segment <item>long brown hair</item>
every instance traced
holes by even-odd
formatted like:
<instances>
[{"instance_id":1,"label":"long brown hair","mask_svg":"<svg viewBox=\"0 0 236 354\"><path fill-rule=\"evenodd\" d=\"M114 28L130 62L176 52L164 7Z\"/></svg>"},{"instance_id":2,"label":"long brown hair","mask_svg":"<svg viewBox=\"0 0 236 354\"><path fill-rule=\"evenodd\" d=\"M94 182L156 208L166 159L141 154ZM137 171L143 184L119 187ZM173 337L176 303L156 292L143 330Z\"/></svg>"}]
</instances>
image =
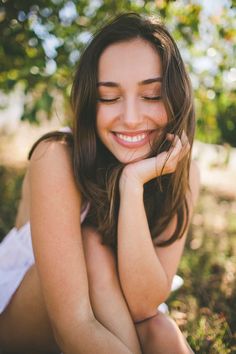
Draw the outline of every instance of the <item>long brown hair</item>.
<instances>
[{"instance_id":1,"label":"long brown hair","mask_svg":"<svg viewBox=\"0 0 236 354\"><path fill-rule=\"evenodd\" d=\"M116 17L96 33L82 55L74 79L71 95L71 101L74 117L72 131L73 140L72 155L75 178L84 200L90 204L89 212L85 222L94 227L101 233L104 243L115 248L117 243L117 229L119 205L119 178L124 167L101 142L96 130L97 96L98 66L99 59L103 51L112 44L139 38L149 42L161 58L163 71L162 92L163 101L168 115L168 123L161 136L152 148L149 157L155 156L159 153L168 149L170 145L165 139L167 132L180 135L184 129L188 137L191 147L193 142L195 123L193 101L191 84L178 49L173 39L163 24L159 21L133 13L125 13ZM164 175L150 181L144 185L144 203L151 234L154 242L160 246L167 246L183 235L189 220L186 194L188 187L190 160L190 153L185 158L181 160L175 173ZM177 225L175 231L168 240L160 242L157 237L167 226L175 215L177 215ZM60 138L61 134L53 133L46 136ZM70 145L72 140L69 133L64 133ZM38 142L36 142L30 152L30 157Z\"/></svg>"}]
</instances>

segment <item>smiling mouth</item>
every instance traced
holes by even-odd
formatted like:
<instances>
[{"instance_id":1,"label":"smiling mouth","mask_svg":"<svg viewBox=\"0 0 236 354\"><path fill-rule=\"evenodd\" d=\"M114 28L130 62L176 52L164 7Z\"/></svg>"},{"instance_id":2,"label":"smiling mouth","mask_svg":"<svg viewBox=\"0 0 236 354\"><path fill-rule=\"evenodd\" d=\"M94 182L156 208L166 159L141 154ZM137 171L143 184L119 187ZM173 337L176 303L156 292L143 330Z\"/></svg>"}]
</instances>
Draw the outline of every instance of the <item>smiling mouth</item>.
<instances>
[{"instance_id":1,"label":"smiling mouth","mask_svg":"<svg viewBox=\"0 0 236 354\"><path fill-rule=\"evenodd\" d=\"M137 135L132 136L119 133L115 133L117 137L125 141L130 142L138 142L144 140L145 138L148 134L148 133L137 134Z\"/></svg>"},{"instance_id":2,"label":"smiling mouth","mask_svg":"<svg viewBox=\"0 0 236 354\"><path fill-rule=\"evenodd\" d=\"M122 132L112 132L117 142L118 142L123 145L130 147L136 147L144 144L149 141L149 138L150 134L155 130L147 130L149 131L133 132L128 132L130 133Z\"/></svg>"}]
</instances>

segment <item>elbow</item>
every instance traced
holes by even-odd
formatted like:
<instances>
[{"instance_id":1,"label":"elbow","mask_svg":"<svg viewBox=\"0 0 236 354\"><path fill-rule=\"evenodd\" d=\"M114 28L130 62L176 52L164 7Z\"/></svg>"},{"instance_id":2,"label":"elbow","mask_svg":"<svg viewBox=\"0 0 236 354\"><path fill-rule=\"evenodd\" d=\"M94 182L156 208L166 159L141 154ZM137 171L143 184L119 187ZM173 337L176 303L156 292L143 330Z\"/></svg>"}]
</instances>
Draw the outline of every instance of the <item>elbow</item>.
<instances>
[{"instance_id":1,"label":"elbow","mask_svg":"<svg viewBox=\"0 0 236 354\"><path fill-rule=\"evenodd\" d=\"M137 324L141 322L145 321L153 317L157 314L157 308L150 308L148 309L143 310L145 311L140 311L140 310L134 313L132 313L132 318L135 324Z\"/></svg>"},{"instance_id":2,"label":"elbow","mask_svg":"<svg viewBox=\"0 0 236 354\"><path fill-rule=\"evenodd\" d=\"M167 291L157 295L152 301L142 301L142 305L141 302L131 309L130 310L132 318L135 323L138 323L148 319L151 318L157 314L158 306L165 302L168 297L170 292L169 289Z\"/></svg>"}]
</instances>

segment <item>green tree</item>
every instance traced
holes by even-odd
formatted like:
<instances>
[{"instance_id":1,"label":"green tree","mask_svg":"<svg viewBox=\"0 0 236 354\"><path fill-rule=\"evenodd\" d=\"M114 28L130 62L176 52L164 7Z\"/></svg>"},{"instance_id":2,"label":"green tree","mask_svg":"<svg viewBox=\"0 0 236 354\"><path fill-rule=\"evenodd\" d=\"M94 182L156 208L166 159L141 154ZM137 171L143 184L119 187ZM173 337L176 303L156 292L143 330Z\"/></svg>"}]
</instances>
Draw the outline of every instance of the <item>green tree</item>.
<instances>
[{"instance_id":1,"label":"green tree","mask_svg":"<svg viewBox=\"0 0 236 354\"><path fill-rule=\"evenodd\" d=\"M68 116L69 108L68 100L70 92L74 69L84 47L88 42L92 34L109 18L122 11L133 11L149 15L156 15L162 18L178 43L180 49L191 76L195 92L197 112L197 134L198 138L214 142L226 141L236 146L236 120L235 116L236 88L236 70L234 60L235 56L236 20L235 1L225 1L211 14L203 1L191 1L181 0L177 1L159 0L154 1L140 0L113 1L109 0L42 0L36 4L31 0L23 0L19 2L8 0L2 0L0 8L0 68L0 82L2 90L7 93L13 90L19 84L25 94L25 102L24 109L21 119L40 124L41 117L45 116L50 119L56 101L63 102Z\"/></svg>"}]
</instances>

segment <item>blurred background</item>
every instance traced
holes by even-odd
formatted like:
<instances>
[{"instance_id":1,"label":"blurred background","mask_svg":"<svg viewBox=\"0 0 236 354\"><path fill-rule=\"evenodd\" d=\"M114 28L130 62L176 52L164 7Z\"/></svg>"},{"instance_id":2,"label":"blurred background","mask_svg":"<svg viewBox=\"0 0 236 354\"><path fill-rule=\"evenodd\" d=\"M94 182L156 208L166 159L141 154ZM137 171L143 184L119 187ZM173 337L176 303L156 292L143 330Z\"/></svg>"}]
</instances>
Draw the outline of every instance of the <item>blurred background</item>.
<instances>
[{"instance_id":1,"label":"blurred background","mask_svg":"<svg viewBox=\"0 0 236 354\"><path fill-rule=\"evenodd\" d=\"M190 75L195 94L197 121L196 138L194 144L193 157L199 164L202 184L200 197L190 229L185 252L178 272L184 279L183 287L171 295L168 301L170 313L175 319L196 353L236 353L236 162L236 1L224 0L169 1L165 0L148 1L142 0L113 1L103 0L69 0L44 0L40 1L24 0L19 1L1 0L0 5L0 199L0 241L14 225L16 212L20 197L22 180L27 164L27 154L34 141L44 133L67 125L71 117L69 98L74 70L83 49L90 39L95 30L113 15L122 11L134 11L139 13L161 17L176 41Z\"/></svg>"}]
</instances>

